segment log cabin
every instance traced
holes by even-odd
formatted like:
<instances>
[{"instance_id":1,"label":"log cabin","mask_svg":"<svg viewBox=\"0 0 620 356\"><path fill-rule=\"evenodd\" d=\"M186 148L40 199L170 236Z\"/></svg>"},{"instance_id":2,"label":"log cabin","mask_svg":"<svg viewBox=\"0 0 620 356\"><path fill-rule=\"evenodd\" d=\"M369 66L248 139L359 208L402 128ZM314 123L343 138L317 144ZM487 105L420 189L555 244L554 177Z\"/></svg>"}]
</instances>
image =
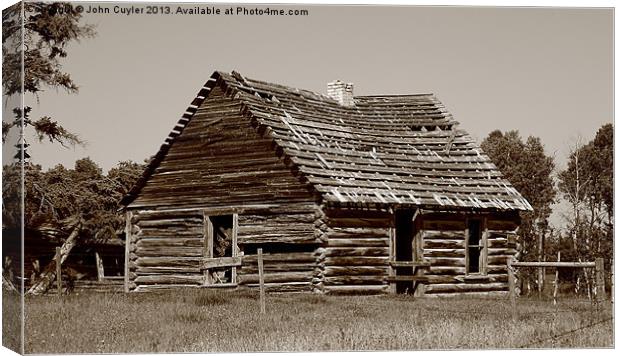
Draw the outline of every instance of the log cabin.
<instances>
[{"instance_id":1,"label":"log cabin","mask_svg":"<svg viewBox=\"0 0 620 356\"><path fill-rule=\"evenodd\" d=\"M141 178L122 201L126 214L125 291L149 291L185 287L254 287L258 286L257 249L263 250L266 291L282 292L312 292L330 294L410 293L420 296L508 293L507 260L517 253L517 231L521 212L533 209L503 175L433 94L353 96L353 84L336 81L328 84L327 95L244 77L236 72L216 72L212 74L150 162Z\"/></svg>"}]
</instances>

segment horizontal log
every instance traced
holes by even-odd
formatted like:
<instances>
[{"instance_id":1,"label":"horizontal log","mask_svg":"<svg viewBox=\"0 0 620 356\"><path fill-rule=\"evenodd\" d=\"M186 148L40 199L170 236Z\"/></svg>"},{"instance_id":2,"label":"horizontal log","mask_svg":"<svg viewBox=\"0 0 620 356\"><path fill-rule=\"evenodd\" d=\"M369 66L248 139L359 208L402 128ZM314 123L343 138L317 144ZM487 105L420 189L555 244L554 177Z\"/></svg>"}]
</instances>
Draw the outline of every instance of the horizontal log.
<instances>
[{"instance_id":1,"label":"horizontal log","mask_svg":"<svg viewBox=\"0 0 620 356\"><path fill-rule=\"evenodd\" d=\"M388 247L389 243L387 238L329 238L327 242L328 242L328 247Z\"/></svg>"},{"instance_id":2,"label":"horizontal log","mask_svg":"<svg viewBox=\"0 0 620 356\"><path fill-rule=\"evenodd\" d=\"M487 265L487 273L490 274L496 274L507 273L507 265L505 264L503 265Z\"/></svg>"},{"instance_id":3,"label":"horizontal log","mask_svg":"<svg viewBox=\"0 0 620 356\"><path fill-rule=\"evenodd\" d=\"M387 266L325 266L323 272L324 276L343 276L362 275L387 275L389 270Z\"/></svg>"},{"instance_id":4,"label":"horizontal log","mask_svg":"<svg viewBox=\"0 0 620 356\"><path fill-rule=\"evenodd\" d=\"M465 230L454 231L450 231L428 230L422 230L422 236L425 241L428 240L465 240Z\"/></svg>"},{"instance_id":5,"label":"horizontal log","mask_svg":"<svg viewBox=\"0 0 620 356\"><path fill-rule=\"evenodd\" d=\"M290 282L286 283L265 283L264 286L266 292L284 293L285 292L308 292L313 290L313 285L308 282ZM253 288L257 288L260 286L257 284L246 284L247 287Z\"/></svg>"},{"instance_id":6,"label":"horizontal log","mask_svg":"<svg viewBox=\"0 0 620 356\"><path fill-rule=\"evenodd\" d=\"M202 237L198 238L181 238L176 237L172 238L156 238L142 239L138 241L136 245L138 248L171 247L204 247L204 240Z\"/></svg>"},{"instance_id":7,"label":"horizontal log","mask_svg":"<svg viewBox=\"0 0 620 356\"><path fill-rule=\"evenodd\" d=\"M394 261L392 260L388 263L393 267L430 267L431 263L428 261Z\"/></svg>"},{"instance_id":8,"label":"horizontal log","mask_svg":"<svg viewBox=\"0 0 620 356\"><path fill-rule=\"evenodd\" d=\"M292 252L290 253L263 253L263 259L264 263L277 262L293 262L297 263L306 262L314 262L316 259L314 252ZM243 258L243 265L250 264L257 264L258 260L257 255L244 255Z\"/></svg>"},{"instance_id":9,"label":"horizontal log","mask_svg":"<svg viewBox=\"0 0 620 356\"><path fill-rule=\"evenodd\" d=\"M508 240L504 238L500 238L494 239L489 238L488 240L487 238L487 244L489 248L507 248L512 247L514 246L509 246L508 241Z\"/></svg>"},{"instance_id":10,"label":"horizontal log","mask_svg":"<svg viewBox=\"0 0 620 356\"><path fill-rule=\"evenodd\" d=\"M325 250L325 256L329 257L352 256L389 256L389 251L387 247L326 247Z\"/></svg>"},{"instance_id":11,"label":"horizontal log","mask_svg":"<svg viewBox=\"0 0 620 356\"><path fill-rule=\"evenodd\" d=\"M199 257L139 257L136 262L137 266L144 267L201 267L203 258Z\"/></svg>"},{"instance_id":12,"label":"horizontal log","mask_svg":"<svg viewBox=\"0 0 620 356\"><path fill-rule=\"evenodd\" d=\"M425 276L429 284L447 284L470 283L478 283L479 282L468 281L464 279L462 275L454 276L456 275L432 275L426 274ZM486 282L493 283L498 282L507 283L508 279L508 274L496 274L492 275L490 274L485 277L484 281Z\"/></svg>"},{"instance_id":13,"label":"horizontal log","mask_svg":"<svg viewBox=\"0 0 620 356\"><path fill-rule=\"evenodd\" d=\"M313 225L316 219L314 212L306 212L302 213L286 213L266 215L247 215L243 214L239 215L239 222L240 226L265 225L279 225L279 226L291 224L309 225Z\"/></svg>"},{"instance_id":14,"label":"horizontal log","mask_svg":"<svg viewBox=\"0 0 620 356\"><path fill-rule=\"evenodd\" d=\"M512 255L496 255L492 256L488 256L487 259L487 263L490 265L502 265L507 264L508 260L512 258Z\"/></svg>"},{"instance_id":15,"label":"horizontal log","mask_svg":"<svg viewBox=\"0 0 620 356\"><path fill-rule=\"evenodd\" d=\"M393 276L388 276L387 279L388 282L413 282L411 281L426 282L428 279L428 277L419 275L397 275Z\"/></svg>"},{"instance_id":16,"label":"horizontal log","mask_svg":"<svg viewBox=\"0 0 620 356\"><path fill-rule=\"evenodd\" d=\"M208 258L205 258L202 264L202 268L205 269L225 267L241 266L242 262L242 256L236 256L234 257Z\"/></svg>"},{"instance_id":17,"label":"horizontal log","mask_svg":"<svg viewBox=\"0 0 620 356\"><path fill-rule=\"evenodd\" d=\"M423 220L422 228L426 230L434 230L447 231L451 230L462 231L466 229L465 221L451 221L429 220Z\"/></svg>"},{"instance_id":18,"label":"horizontal log","mask_svg":"<svg viewBox=\"0 0 620 356\"><path fill-rule=\"evenodd\" d=\"M203 228L201 225L200 227L190 228L180 228L176 229L172 228L145 228L135 235L139 235L141 239L152 238L199 238L203 236Z\"/></svg>"},{"instance_id":19,"label":"horizontal log","mask_svg":"<svg viewBox=\"0 0 620 356\"><path fill-rule=\"evenodd\" d=\"M186 247L174 246L166 247L161 246L157 247L136 247L135 254L140 257L200 257L204 255L204 247L191 247L193 246Z\"/></svg>"},{"instance_id":20,"label":"horizontal log","mask_svg":"<svg viewBox=\"0 0 620 356\"><path fill-rule=\"evenodd\" d=\"M133 210L132 223L144 220L156 220L174 218L182 217L183 218L189 218L202 219L203 214L201 209L197 208L193 210L177 211L146 210Z\"/></svg>"},{"instance_id":21,"label":"horizontal log","mask_svg":"<svg viewBox=\"0 0 620 356\"><path fill-rule=\"evenodd\" d=\"M439 240L423 240L423 248L426 249L460 249L458 248L465 249L465 243L464 239L443 239Z\"/></svg>"},{"instance_id":22,"label":"horizontal log","mask_svg":"<svg viewBox=\"0 0 620 356\"><path fill-rule=\"evenodd\" d=\"M463 265L463 267L449 266L432 266L425 272L425 274L442 275L463 275L466 273L466 269Z\"/></svg>"},{"instance_id":23,"label":"horizontal log","mask_svg":"<svg viewBox=\"0 0 620 356\"><path fill-rule=\"evenodd\" d=\"M325 234L328 239L335 238L352 238L356 237L365 238L389 238L389 233L388 229L376 228L330 228Z\"/></svg>"},{"instance_id":24,"label":"horizontal log","mask_svg":"<svg viewBox=\"0 0 620 356\"><path fill-rule=\"evenodd\" d=\"M373 285L377 284L382 285L386 283L386 276L380 275L356 275L348 276L344 275L342 276L329 276L323 278L324 286L349 285Z\"/></svg>"},{"instance_id":25,"label":"horizontal log","mask_svg":"<svg viewBox=\"0 0 620 356\"><path fill-rule=\"evenodd\" d=\"M388 257L379 257L366 256L362 257L326 257L324 262L325 266L379 266L388 264Z\"/></svg>"},{"instance_id":26,"label":"horizontal log","mask_svg":"<svg viewBox=\"0 0 620 356\"><path fill-rule=\"evenodd\" d=\"M130 263L130 269L139 275L162 274L166 273L179 274L198 274L202 271L199 266L195 267L179 267L161 266L143 267L139 266L135 263Z\"/></svg>"},{"instance_id":27,"label":"horizontal log","mask_svg":"<svg viewBox=\"0 0 620 356\"><path fill-rule=\"evenodd\" d=\"M258 234L253 231L251 234L248 232L238 234L238 244L245 244L268 243L287 243L310 244L319 243L322 241L314 234L314 229L313 231L294 233L296 234L284 234L279 232Z\"/></svg>"},{"instance_id":28,"label":"horizontal log","mask_svg":"<svg viewBox=\"0 0 620 356\"><path fill-rule=\"evenodd\" d=\"M328 227L340 227L375 228L387 228L391 227L393 223L392 219L362 218L331 218L327 217L322 219Z\"/></svg>"},{"instance_id":29,"label":"horizontal log","mask_svg":"<svg viewBox=\"0 0 620 356\"><path fill-rule=\"evenodd\" d=\"M142 210L130 209L138 212L142 215L155 218L173 216L194 216L198 217L202 216L203 212L207 215L226 215L235 213L242 214L278 215L283 213L288 214L299 214L316 212L318 209L314 202L289 203L280 204L267 204L263 203L257 204L246 204L242 203L234 204L229 204L220 207L212 206L207 204L202 206L175 207L173 208L160 205L161 209Z\"/></svg>"},{"instance_id":30,"label":"horizontal log","mask_svg":"<svg viewBox=\"0 0 620 356\"><path fill-rule=\"evenodd\" d=\"M177 292L182 293L183 289L194 289L203 288L203 285L191 284L163 284L161 285L155 284L151 285L138 285L131 291L136 292L148 292L169 291L173 291Z\"/></svg>"},{"instance_id":31,"label":"horizontal log","mask_svg":"<svg viewBox=\"0 0 620 356\"><path fill-rule=\"evenodd\" d=\"M465 258L463 257L429 257L425 255L424 258L429 262L430 262L433 267L436 266L454 266L458 267L465 266Z\"/></svg>"},{"instance_id":32,"label":"horizontal log","mask_svg":"<svg viewBox=\"0 0 620 356\"><path fill-rule=\"evenodd\" d=\"M349 209L343 208L339 209L329 208L324 208L323 212L326 218L336 221L341 219L345 220L352 219L358 219L381 220L392 220L393 218L392 213L384 210L370 209Z\"/></svg>"},{"instance_id":33,"label":"horizontal log","mask_svg":"<svg viewBox=\"0 0 620 356\"><path fill-rule=\"evenodd\" d=\"M517 252L517 250L512 248L488 248L487 251L487 255L490 256L506 255L510 256L514 256Z\"/></svg>"},{"instance_id":34,"label":"horizontal log","mask_svg":"<svg viewBox=\"0 0 620 356\"><path fill-rule=\"evenodd\" d=\"M264 283L277 283L300 282L308 283L312 280L314 272L312 271L305 272L297 272L265 273L264 276ZM259 274L244 274L239 276L239 284L255 284L259 283Z\"/></svg>"},{"instance_id":35,"label":"horizontal log","mask_svg":"<svg viewBox=\"0 0 620 356\"><path fill-rule=\"evenodd\" d=\"M303 262L299 263L288 261L280 263L276 262L270 263L264 263L263 269L266 274L270 273L285 272L292 272L313 271L316 266L317 266L315 261L309 262ZM258 268L256 264L244 264L236 270L239 275L244 274L253 274L258 273Z\"/></svg>"},{"instance_id":36,"label":"horizontal log","mask_svg":"<svg viewBox=\"0 0 620 356\"><path fill-rule=\"evenodd\" d=\"M487 227L488 229L497 230L503 230L511 232L517 229L519 225L518 226L518 222L514 221L508 221L494 220L491 219L487 220Z\"/></svg>"},{"instance_id":37,"label":"horizontal log","mask_svg":"<svg viewBox=\"0 0 620 356\"><path fill-rule=\"evenodd\" d=\"M292 223L284 225L266 223L261 225L244 225L240 222L239 230L239 234L244 235L278 234L282 236L297 234L312 234L315 228L313 223L311 224L294 224Z\"/></svg>"},{"instance_id":38,"label":"horizontal log","mask_svg":"<svg viewBox=\"0 0 620 356\"><path fill-rule=\"evenodd\" d=\"M349 294L380 294L387 293L389 289L389 285L345 285L341 286L339 285L337 286L324 286L324 290L325 294L332 295L336 295L340 294L344 295Z\"/></svg>"},{"instance_id":39,"label":"horizontal log","mask_svg":"<svg viewBox=\"0 0 620 356\"><path fill-rule=\"evenodd\" d=\"M160 275L144 275L136 277L134 281L137 285L156 284L202 284L204 280L204 275L181 275L164 274Z\"/></svg>"},{"instance_id":40,"label":"horizontal log","mask_svg":"<svg viewBox=\"0 0 620 356\"><path fill-rule=\"evenodd\" d=\"M431 249L425 248L423 252L424 256L427 257L441 257L460 258L464 258L465 256L465 250L464 248L452 249L444 249L446 248L438 249Z\"/></svg>"},{"instance_id":41,"label":"horizontal log","mask_svg":"<svg viewBox=\"0 0 620 356\"><path fill-rule=\"evenodd\" d=\"M140 228L155 227L189 227L202 226L203 221L202 218L178 218L176 219L168 219L146 220L140 220L138 224Z\"/></svg>"},{"instance_id":42,"label":"horizontal log","mask_svg":"<svg viewBox=\"0 0 620 356\"><path fill-rule=\"evenodd\" d=\"M105 286L103 287L110 286L122 286L124 283L123 279L119 280L105 280L101 281L95 280L75 280L73 283L74 287L96 287Z\"/></svg>"},{"instance_id":43,"label":"horizontal log","mask_svg":"<svg viewBox=\"0 0 620 356\"><path fill-rule=\"evenodd\" d=\"M211 206L213 209L218 208L222 211L229 211L231 204L235 204L235 200L238 202L246 202L249 204L258 204L267 200L282 204L308 201L307 193L303 196L297 196L290 194L286 197L265 196L260 194L252 196L248 195L237 197L233 200L222 198L217 198L213 195L207 194L211 191L202 190L193 192L197 195L189 195L189 193L183 193L187 195L183 199L173 198L169 195L165 195L155 196L151 199L139 198L131 204L138 204L143 207L165 206L171 208L185 208L199 206ZM230 187L227 189L236 189L239 187ZM215 192L214 193L222 194L225 192ZM168 188L173 190L173 187Z\"/></svg>"}]
</instances>

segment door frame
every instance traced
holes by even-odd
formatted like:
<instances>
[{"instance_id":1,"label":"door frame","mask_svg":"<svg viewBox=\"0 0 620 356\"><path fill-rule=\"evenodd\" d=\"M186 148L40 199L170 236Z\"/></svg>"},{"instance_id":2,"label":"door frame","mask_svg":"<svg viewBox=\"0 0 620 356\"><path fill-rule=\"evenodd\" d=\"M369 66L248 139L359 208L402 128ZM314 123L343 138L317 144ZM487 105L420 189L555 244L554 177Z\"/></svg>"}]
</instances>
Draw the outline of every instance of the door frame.
<instances>
[{"instance_id":1,"label":"door frame","mask_svg":"<svg viewBox=\"0 0 620 356\"><path fill-rule=\"evenodd\" d=\"M228 214L220 212L216 214L209 214L209 210L203 210L203 236L204 240L203 259L201 266L204 276L203 287L214 287L237 286L237 267L241 265L241 258L237 241L238 229L238 214L232 212ZM213 230L213 223L211 217L227 215L232 215L231 246L231 256L215 258L213 256L214 237ZM214 283L211 273L211 269L216 268L221 268L224 267L231 267L231 281L226 283Z\"/></svg>"}]
</instances>

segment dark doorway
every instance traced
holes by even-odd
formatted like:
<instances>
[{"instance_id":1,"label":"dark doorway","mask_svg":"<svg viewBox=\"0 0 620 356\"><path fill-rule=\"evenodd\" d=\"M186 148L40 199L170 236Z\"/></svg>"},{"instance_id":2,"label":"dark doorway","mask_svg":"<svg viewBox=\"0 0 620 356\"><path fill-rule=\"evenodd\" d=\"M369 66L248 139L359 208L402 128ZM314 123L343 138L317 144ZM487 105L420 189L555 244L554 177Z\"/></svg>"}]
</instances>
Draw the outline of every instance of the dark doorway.
<instances>
[{"instance_id":1,"label":"dark doorway","mask_svg":"<svg viewBox=\"0 0 620 356\"><path fill-rule=\"evenodd\" d=\"M415 226L413 220L414 212L409 210L400 210L395 212L395 227L394 256L396 261L414 261L413 250L413 239L416 232ZM396 284L396 292L401 294L406 293L413 293L413 281L398 281ZM401 275L412 276L412 267L395 267L395 273L397 276Z\"/></svg>"},{"instance_id":2,"label":"dark doorway","mask_svg":"<svg viewBox=\"0 0 620 356\"><path fill-rule=\"evenodd\" d=\"M468 220L468 266L467 273L480 273L480 262L481 253L483 246L481 242L481 222L478 220Z\"/></svg>"}]
</instances>

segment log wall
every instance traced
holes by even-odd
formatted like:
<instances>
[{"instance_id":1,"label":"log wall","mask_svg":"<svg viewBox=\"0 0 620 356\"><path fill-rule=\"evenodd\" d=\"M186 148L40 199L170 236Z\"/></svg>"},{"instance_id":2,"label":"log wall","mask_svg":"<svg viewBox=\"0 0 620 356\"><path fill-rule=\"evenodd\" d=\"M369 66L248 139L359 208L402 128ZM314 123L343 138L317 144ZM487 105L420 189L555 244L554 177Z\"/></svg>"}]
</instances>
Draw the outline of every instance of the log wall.
<instances>
[{"instance_id":1,"label":"log wall","mask_svg":"<svg viewBox=\"0 0 620 356\"><path fill-rule=\"evenodd\" d=\"M200 267L204 254L204 243L203 214L202 210L175 211L136 210L131 213L131 228L128 265L129 291L144 291L166 287L199 286L203 284L204 277Z\"/></svg>"},{"instance_id":2,"label":"log wall","mask_svg":"<svg viewBox=\"0 0 620 356\"><path fill-rule=\"evenodd\" d=\"M425 288L425 295L430 296L450 295L456 293L478 295L495 295L499 293L507 293L508 289L507 260L516 253L516 245L513 238L509 238L518 225L511 217L494 216L486 214L474 214L466 216L456 215L449 217L433 214L422 217L422 232L423 258L432 265L426 272L427 280ZM466 218L474 218L479 219L483 222L482 231L482 238L486 248L481 257L486 269L480 273L467 274L466 259L467 227Z\"/></svg>"},{"instance_id":3,"label":"log wall","mask_svg":"<svg viewBox=\"0 0 620 356\"><path fill-rule=\"evenodd\" d=\"M237 242L243 265L237 268L236 278L239 285L253 287L257 282L256 259L256 247L262 247L265 254L265 265L268 290L311 290L316 257L314 255L320 241L320 235L315 229L317 197L308 184L296 175L277 154L273 140L264 132L260 133L248 117L242 115L242 105L234 100L217 85L197 110L181 135L176 138L167 153L137 197L127 208L133 215L131 245L128 264L131 290L145 290L179 286L201 287L205 278L199 267L204 256L204 243L202 214L213 215L238 214Z\"/></svg>"},{"instance_id":4,"label":"log wall","mask_svg":"<svg viewBox=\"0 0 620 356\"><path fill-rule=\"evenodd\" d=\"M321 232L323 245L317 252L318 257L315 286L318 291L328 294L371 293L387 293L389 287L387 283L389 254L389 238L392 216L386 212L377 211L324 209L316 224Z\"/></svg>"},{"instance_id":5,"label":"log wall","mask_svg":"<svg viewBox=\"0 0 620 356\"><path fill-rule=\"evenodd\" d=\"M228 213L238 215L237 243L242 262L241 266L237 267L235 284L242 286L257 287L258 277L256 249L260 246L264 251L264 265L267 290L274 291L311 291L317 258L316 251L320 241L315 225L318 216L316 207L312 204L292 204L280 206L258 206L229 210ZM205 285L205 276L201 266L205 256L205 243L204 216L223 215L227 212L221 209L213 210L199 208L190 210L132 210L128 271L130 291L145 291L159 289L183 287L200 287Z\"/></svg>"},{"instance_id":6,"label":"log wall","mask_svg":"<svg viewBox=\"0 0 620 356\"><path fill-rule=\"evenodd\" d=\"M243 255L241 267L237 269L238 279L238 284L245 287L256 288L259 282L257 251L259 247L263 249L263 259L265 286L267 291L276 292L309 292L314 290L313 282L317 260L317 250L321 242L320 235L315 227L316 221L319 216L317 206L313 204L300 203L298 204L286 204L268 209L246 209L239 213L238 243Z\"/></svg>"}]
</instances>

